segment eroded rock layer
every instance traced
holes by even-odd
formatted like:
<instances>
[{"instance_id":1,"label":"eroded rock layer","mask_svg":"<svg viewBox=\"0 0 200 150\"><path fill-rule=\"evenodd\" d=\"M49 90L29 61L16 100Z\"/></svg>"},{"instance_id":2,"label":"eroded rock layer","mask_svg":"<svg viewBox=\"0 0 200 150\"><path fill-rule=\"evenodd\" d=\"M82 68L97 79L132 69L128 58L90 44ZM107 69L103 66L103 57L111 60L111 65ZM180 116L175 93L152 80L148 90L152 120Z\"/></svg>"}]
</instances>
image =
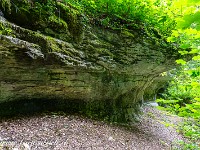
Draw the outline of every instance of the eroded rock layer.
<instances>
[{"instance_id":1,"label":"eroded rock layer","mask_svg":"<svg viewBox=\"0 0 200 150\"><path fill-rule=\"evenodd\" d=\"M18 103L22 109L26 107L32 107L32 109L39 107L45 108L38 103L45 101L46 107L54 107L63 110L73 108L90 115L94 113L102 117L106 117L112 121L120 121L122 122L134 120L134 115L138 109L138 104L147 99L151 99L163 80L160 76L161 73L172 68L174 64L174 60L177 54L168 44L161 40L150 37L141 30L126 30L128 29L115 30L107 29L87 23L84 24L81 18L77 15L74 22L69 20L71 12L62 12L68 14L68 20L61 20L66 27L64 32L55 34L56 32L45 26L46 32L36 31L25 28L18 25L11 23L2 16L0 16L0 24L5 31L8 30L9 34L4 34L0 35L0 100L1 104L4 108L0 109L2 114L7 114L11 113L19 100L24 100L22 104ZM10 21L19 22L16 18L12 20L12 16L8 16ZM34 105L26 106L30 100L32 103L36 102ZM13 16L18 17L16 11ZM52 31L52 35L45 33ZM53 104L51 101L58 102ZM19 13L20 18L23 15Z\"/></svg>"}]
</instances>

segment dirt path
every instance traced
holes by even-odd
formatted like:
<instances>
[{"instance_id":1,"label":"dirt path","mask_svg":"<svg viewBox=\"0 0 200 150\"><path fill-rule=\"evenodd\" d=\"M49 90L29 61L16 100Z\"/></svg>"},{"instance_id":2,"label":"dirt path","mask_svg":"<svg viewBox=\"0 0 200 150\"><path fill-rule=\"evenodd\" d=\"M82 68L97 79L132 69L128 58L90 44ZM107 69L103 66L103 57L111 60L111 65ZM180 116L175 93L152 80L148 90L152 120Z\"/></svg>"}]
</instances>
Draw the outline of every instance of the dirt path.
<instances>
[{"instance_id":1,"label":"dirt path","mask_svg":"<svg viewBox=\"0 0 200 150\"><path fill-rule=\"evenodd\" d=\"M144 113L141 118L139 122L132 125L129 129L125 127L107 124L102 122L84 118L76 116L54 115L36 116L27 118L27 117L15 119L1 120L0 123L0 149L17 150L31 149L32 150L170 150L173 142L182 139L181 135L178 134L174 128L170 127L166 127L167 122L175 123L178 121L182 121L179 118L173 117L162 113L156 109L146 105L143 109Z\"/></svg>"}]
</instances>

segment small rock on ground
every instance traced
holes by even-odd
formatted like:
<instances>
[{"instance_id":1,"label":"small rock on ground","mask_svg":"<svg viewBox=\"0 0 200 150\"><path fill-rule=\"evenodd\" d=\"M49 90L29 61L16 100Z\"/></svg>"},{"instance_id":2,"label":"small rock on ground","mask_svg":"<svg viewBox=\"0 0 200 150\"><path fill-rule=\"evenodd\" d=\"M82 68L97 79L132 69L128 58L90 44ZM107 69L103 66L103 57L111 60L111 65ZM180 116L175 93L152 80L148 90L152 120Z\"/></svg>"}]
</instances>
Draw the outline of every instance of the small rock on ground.
<instances>
[{"instance_id":1,"label":"small rock on ground","mask_svg":"<svg viewBox=\"0 0 200 150\"><path fill-rule=\"evenodd\" d=\"M143 114L139 122L135 123L127 128L127 127L108 124L100 121L97 121L73 115L53 115L53 114L37 116L16 118L14 119L0 119L0 148L6 148L9 150L13 149L18 150L64 150L167 150L171 149L173 142L179 140L184 139L178 134L174 128L165 126L161 121L170 121L171 118L157 109L150 106L143 106Z\"/></svg>"}]
</instances>

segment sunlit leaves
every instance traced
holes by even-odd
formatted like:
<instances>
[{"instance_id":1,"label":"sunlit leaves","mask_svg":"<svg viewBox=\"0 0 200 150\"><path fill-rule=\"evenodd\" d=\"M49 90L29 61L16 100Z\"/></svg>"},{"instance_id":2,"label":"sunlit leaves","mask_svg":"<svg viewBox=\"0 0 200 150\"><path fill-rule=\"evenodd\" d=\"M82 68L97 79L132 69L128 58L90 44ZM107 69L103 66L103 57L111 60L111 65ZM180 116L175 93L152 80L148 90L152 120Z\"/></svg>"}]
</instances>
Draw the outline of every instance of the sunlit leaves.
<instances>
[{"instance_id":1,"label":"sunlit leaves","mask_svg":"<svg viewBox=\"0 0 200 150\"><path fill-rule=\"evenodd\" d=\"M177 40L176 37L175 37L171 36L173 37L168 37L167 40L167 42L175 42Z\"/></svg>"},{"instance_id":2,"label":"sunlit leaves","mask_svg":"<svg viewBox=\"0 0 200 150\"><path fill-rule=\"evenodd\" d=\"M200 55L196 55L198 56L195 56L191 59L196 60L200 60Z\"/></svg>"},{"instance_id":3,"label":"sunlit leaves","mask_svg":"<svg viewBox=\"0 0 200 150\"><path fill-rule=\"evenodd\" d=\"M200 61L192 61L188 63L186 63L183 67L182 65L182 70L176 72L176 74L173 78L173 80L170 84L168 90L167 99L170 99L162 102L166 104L170 104L171 111L172 110L173 110L178 114L182 116L185 116L197 118L200 117L200 66ZM179 109L177 106L178 103L181 107ZM180 61L181 64L182 62L182 60L178 60ZM175 98L178 101L174 101ZM169 100L170 102L170 103L168 102Z\"/></svg>"},{"instance_id":4,"label":"sunlit leaves","mask_svg":"<svg viewBox=\"0 0 200 150\"><path fill-rule=\"evenodd\" d=\"M189 53L188 51L178 51L181 55L185 55Z\"/></svg>"},{"instance_id":5,"label":"sunlit leaves","mask_svg":"<svg viewBox=\"0 0 200 150\"><path fill-rule=\"evenodd\" d=\"M180 36L180 32L176 30L173 30L172 33L172 37L179 37Z\"/></svg>"},{"instance_id":6,"label":"sunlit leaves","mask_svg":"<svg viewBox=\"0 0 200 150\"><path fill-rule=\"evenodd\" d=\"M200 87L200 83L196 82L192 82L191 85L191 86L197 88L195 87Z\"/></svg>"},{"instance_id":7,"label":"sunlit leaves","mask_svg":"<svg viewBox=\"0 0 200 150\"><path fill-rule=\"evenodd\" d=\"M137 1L129 0L79 0L79 3L84 6L85 10L94 21L95 19L95 24L99 23L100 21L100 25L102 25L106 27L119 28L124 28L128 27L130 29L131 25L133 28L136 21L136 24L140 23L142 28L144 29L153 28L158 31L161 37L165 39L165 36L170 35L171 31L174 27L174 20L170 18L169 14L167 13L171 5L171 1L167 0L135 0ZM106 20L104 19L107 18Z\"/></svg>"},{"instance_id":8,"label":"sunlit leaves","mask_svg":"<svg viewBox=\"0 0 200 150\"><path fill-rule=\"evenodd\" d=\"M199 4L200 4L200 1L198 0L188 0L188 2L190 5Z\"/></svg>"},{"instance_id":9,"label":"sunlit leaves","mask_svg":"<svg viewBox=\"0 0 200 150\"><path fill-rule=\"evenodd\" d=\"M175 61L177 62L175 63L185 65L186 63L187 62L182 59L180 59Z\"/></svg>"},{"instance_id":10,"label":"sunlit leaves","mask_svg":"<svg viewBox=\"0 0 200 150\"><path fill-rule=\"evenodd\" d=\"M200 33L195 29L191 28L190 28L184 30L187 35L195 35ZM200 19L200 18L199 17L199 19Z\"/></svg>"},{"instance_id":11,"label":"sunlit leaves","mask_svg":"<svg viewBox=\"0 0 200 150\"><path fill-rule=\"evenodd\" d=\"M117 0L118 3L122 3L124 1L122 0Z\"/></svg>"},{"instance_id":12,"label":"sunlit leaves","mask_svg":"<svg viewBox=\"0 0 200 150\"><path fill-rule=\"evenodd\" d=\"M187 49L191 47L190 43L184 43L180 45L180 48L183 49ZM188 54L188 52L186 51L180 51L180 54L182 52L186 52L183 54Z\"/></svg>"},{"instance_id":13,"label":"sunlit leaves","mask_svg":"<svg viewBox=\"0 0 200 150\"><path fill-rule=\"evenodd\" d=\"M182 50L179 51L181 55L190 54L197 54L197 56L193 57L193 60L199 60L200 55L199 57L198 55L199 53L200 41L200 8L199 10L200 5L200 1L198 0L183 0L185 1L179 0L175 0L177 1L174 1L172 6L171 9L174 19L176 22L176 29L172 32L171 36L167 38L168 42L176 42L176 43ZM182 64L186 64L184 62L180 61L178 61L178 63Z\"/></svg>"},{"instance_id":14,"label":"sunlit leaves","mask_svg":"<svg viewBox=\"0 0 200 150\"><path fill-rule=\"evenodd\" d=\"M183 20L181 22L177 22L177 28L182 29L193 28L199 30L200 28L200 11L197 12L193 14L190 14L186 15L182 18Z\"/></svg>"},{"instance_id":15,"label":"sunlit leaves","mask_svg":"<svg viewBox=\"0 0 200 150\"><path fill-rule=\"evenodd\" d=\"M200 136L200 128L198 120L199 120L200 116L200 55L198 55L193 58L194 60L186 63L184 60L177 60L177 63L184 64L182 65L180 70L177 69L170 73L176 73L170 76L174 77L172 78L174 79L170 82L166 93L164 94L163 95L165 99L159 99L158 102L160 105L165 107L165 109L185 118L190 118L190 120L191 121L187 121L187 124L182 126L181 132L187 137L193 140L193 143L195 143L199 140ZM180 42L184 44L185 43L192 43L190 46L186 44L184 47L182 44L182 49L186 47L187 50L183 50L179 51L183 55L188 53L188 47L195 47L189 53L194 54L199 54L199 50L200 50L199 46L194 46L200 44L196 42L194 45L191 41L193 40L187 37L190 33L191 36L199 32L200 31L196 32L198 31L192 29L192 30L183 31L183 29L181 32L187 32L186 36L183 36L180 34L177 36L176 41L180 40ZM180 33L180 29L179 31L175 32L174 37ZM197 148L192 147L192 149L199 149L198 145Z\"/></svg>"},{"instance_id":16,"label":"sunlit leaves","mask_svg":"<svg viewBox=\"0 0 200 150\"><path fill-rule=\"evenodd\" d=\"M200 98L196 98L198 97L194 98L196 101L200 102Z\"/></svg>"}]
</instances>

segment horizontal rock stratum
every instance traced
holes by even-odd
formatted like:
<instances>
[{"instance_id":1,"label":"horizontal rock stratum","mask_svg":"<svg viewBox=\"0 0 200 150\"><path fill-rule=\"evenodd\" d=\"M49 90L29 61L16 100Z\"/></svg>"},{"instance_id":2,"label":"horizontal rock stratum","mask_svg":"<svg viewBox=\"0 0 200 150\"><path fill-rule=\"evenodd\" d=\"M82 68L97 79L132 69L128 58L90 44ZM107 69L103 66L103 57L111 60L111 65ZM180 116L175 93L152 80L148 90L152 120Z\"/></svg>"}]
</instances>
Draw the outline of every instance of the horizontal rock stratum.
<instances>
[{"instance_id":1,"label":"horizontal rock stratum","mask_svg":"<svg viewBox=\"0 0 200 150\"><path fill-rule=\"evenodd\" d=\"M16 109L20 109L28 111L50 108L57 108L61 110L71 109L83 112L89 115L97 114L98 116L106 118L111 121L125 122L134 120L139 106L138 104L145 100L152 99L156 91L165 78L160 76L161 73L170 69L173 67L175 58L179 55L169 44L160 39L155 40L155 38L151 37L143 31L138 29L133 30L123 29L108 29L83 22L83 18L77 15L74 22L70 18L72 12L64 12L64 9L60 11L68 16L68 20L63 18L62 32L53 31L54 27L50 26L47 22L38 21L44 30L36 30L27 27L26 23L20 23L21 18L27 15L13 11L13 17L5 14L5 18L0 15L0 26L8 33L0 35L0 104L2 108L0 112L7 115L16 112L21 112Z\"/></svg>"}]
</instances>

